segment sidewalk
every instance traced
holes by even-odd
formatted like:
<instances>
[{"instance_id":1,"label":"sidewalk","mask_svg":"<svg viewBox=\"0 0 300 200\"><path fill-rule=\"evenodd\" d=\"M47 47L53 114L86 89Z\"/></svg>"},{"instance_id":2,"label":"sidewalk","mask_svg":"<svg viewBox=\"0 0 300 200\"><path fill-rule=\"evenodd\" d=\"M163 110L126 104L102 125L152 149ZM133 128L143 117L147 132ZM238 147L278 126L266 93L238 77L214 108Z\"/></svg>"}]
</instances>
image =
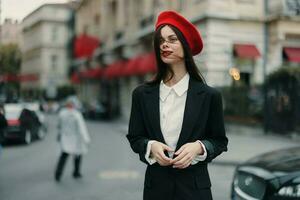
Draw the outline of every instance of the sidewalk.
<instances>
[{"instance_id":1,"label":"sidewalk","mask_svg":"<svg viewBox=\"0 0 300 200\"><path fill-rule=\"evenodd\" d=\"M228 123L225 125L226 129L226 133L229 140L228 151L223 153L214 160L211 164L222 165L231 165L235 166L247 160L260 154L279 149L292 147L295 146L299 146L300 140L299 136L295 137L287 136L271 133L265 134L262 128L253 126L253 127L235 124ZM118 124L119 128L122 133L127 134L127 130L128 126L127 121L119 120L115 122Z\"/></svg>"},{"instance_id":2,"label":"sidewalk","mask_svg":"<svg viewBox=\"0 0 300 200\"><path fill-rule=\"evenodd\" d=\"M247 160L260 154L279 149L292 147L295 146L299 146L300 141L299 137L294 137L287 136L271 133L265 134L262 128L258 127L251 127L242 125L232 124L227 123L226 128L227 136L229 140L228 151L224 153L213 161L213 163L217 164L236 165L241 163Z\"/></svg>"}]
</instances>

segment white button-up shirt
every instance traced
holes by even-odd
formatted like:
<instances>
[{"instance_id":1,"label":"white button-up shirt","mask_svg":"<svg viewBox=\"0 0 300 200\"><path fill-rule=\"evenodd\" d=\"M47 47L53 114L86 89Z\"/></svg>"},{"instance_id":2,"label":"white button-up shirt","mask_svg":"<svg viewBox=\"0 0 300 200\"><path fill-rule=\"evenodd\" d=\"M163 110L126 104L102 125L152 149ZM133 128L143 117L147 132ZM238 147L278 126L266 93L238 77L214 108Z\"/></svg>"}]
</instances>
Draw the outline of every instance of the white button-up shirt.
<instances>
[{"instance_id":1,"label":"white button-up shirt","mask_svg":"<svg viewBox=\"0 0 300 200\"><path fill-rule=\"evenodd\" d=\"M181 79L181 80L171 87L166 85L161 81L159 90L160 101L159 99L160 117L160 124L162 133L165 141L168 146L175 150L179 137L182 128L183 120L188 88L189 84L189 78L190 78L188 73ZM153 164L157 161L154 158L150 157L151 145L154 141L152 140L148 142L147 149L145 157L149 164ZM207 153L204 145L199 141L202 146L204 150L204 155L199 155L195 157L191 164L195 164L206 159ZM168 152L170 157L173 157L174 152Z\"/></svg>"}]
</instances>

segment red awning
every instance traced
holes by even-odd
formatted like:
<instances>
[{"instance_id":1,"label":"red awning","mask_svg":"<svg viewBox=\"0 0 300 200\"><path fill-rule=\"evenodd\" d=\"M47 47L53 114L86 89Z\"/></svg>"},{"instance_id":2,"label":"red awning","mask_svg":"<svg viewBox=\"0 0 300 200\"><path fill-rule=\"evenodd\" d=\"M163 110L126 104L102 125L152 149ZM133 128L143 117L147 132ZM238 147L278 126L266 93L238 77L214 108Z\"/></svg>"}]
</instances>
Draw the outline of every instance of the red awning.
<instances>
[{"instance_id":1,"label":"red awning","mask_svg":"<svg viewBox=\"0 0 300 200\"><path fill-rule=\"evenodd\" d=\"M259 51L255 45L249 44L234 44L234 51L237 56L237 57L249 59L255 59L261 56Z\"/></svg>"},{"instance_id":2,"label":"red awning","mask_svg":"<svg viewBox=\"0 0 300 200\"><path fill-rule=\"evenodd\" d=\"M114 78L123 76L142 75L149 73L152 73L157 71L155 57L154 53L150 53L142 55L133 58L125 62L123 61L118 61L106 67L106 68L103 75L108 78Z\"/></svg>"},{"instance_id":3,"label":"red awning","mask_svg":"<svg viewBox=\"0 0 300 200\"><path fill-rule=\"evenodd\" d=\"M34 74L4 74L4 75L0 77L0 81L9 82L33 82L39 80L39 79L38 75Z\"/></svg>"},{"instance_id":4,"label":"red awning","mask_svg":"<svg viewBox=\"0 0 300 200\"><path fill-rule=\"evenodd\" d=\"M136 75L138 74L141 61L141 57L136 57L134 58L133 58L127 61L126 65L123 71L123 75L125 76Z\"/></svg>"},{"instance_id":5,"label":"red awning","mask_svg":"<svg viewBox=\"0 0 300 200\"><path fill-rule=\"evenodd\" d=\"M92 57L94 50L100 45L100 41L96 38L85 34L82 34L75 39L74 44L74 54L76 58L88 58Z\"/></svg>"},{"instance_id":6,"label":"red awning","mask_svg":"<svg viewBox=\"0 0 300 200\"><path fill-rule=\"evenodd\" d=\"M23 75L19 75L19 81L22 82L34 82L38 80L39 80L39 79L38 75L34 74L21 74Z\"/></svg>"},{"instance_id":7,"label":"red awning","mask_svg":"<svg viewBox=\"0 0 300 200\"><path fill-rule=\"evenodd\" d=\"M80 72L80 75L78 75L82 78L89 79L96 79L101 77L103 73L103 72L102 68L96 67L98 68L94 68L90 69Z\"/></svg>"},{"instance_id":8,"label":"red awning","mask_svg":"<svg viewBox=\"0 0 300 200\"><path fill-rule=\"evenodd\" d=\"M157 69L155 55L152 51L151 53L146 54L141 56L141 60L139 64L140 64L138 70L138 74L142 74L141 75L149 73L153 73L157 71Z\"/></svg>"},{"instance_id":9,"label":"red awning","mask_svg":"<svg viewBox=\"0 0 300 200\"><path fill-rule=\"evenodd\" d=\"M71 82L75 84L79 84L80 82L79 74L76 72L72 74L71 78Z\"/></svg>"},{"instance_id":10,"label":"red awning","mask_svg":"<svg viewBox=\"0 0 300 200\"><path fill-rule=\"evenodd\" d=\"M119 77L123 75L123 71L124 65L125 65L123 61L116 61L116 62L109 65L105 68L103 75L104 76L107 78L115 78Z\"/></svg>"},{"instance_id":11,"label":"red awning","mask_svg":"<svg viewBox=\"0 0 300 200\"><path fill-rule=\"evenodd\" d=\"M293 47L284 47L283 49L285 54L290 62L300 63L300 46L299 48Z\"/></svg>"},{"instance_id":12,"label":"red awning","mask_svg":"<svg viewBox=\"0 0 300 200\"><path fill-rule=\"evenodd\" d=\"M16 74L4 74L2 79L3 79L4 82L18 82L19 80L18 75Z\"/></svg>"},{"instance_id":13,"label":"red awning","mask_svg":"<svg viewBox=\"0 0 300 200\"><path fill-rule=\"evenodd\" d=\"M142 55L140 55L129 60L128 60L124 69L122 75L126 76L137 75L143 75L148 73L152 73L157 71L155 56L153 52Z\"/></svg>"}]
</instances>

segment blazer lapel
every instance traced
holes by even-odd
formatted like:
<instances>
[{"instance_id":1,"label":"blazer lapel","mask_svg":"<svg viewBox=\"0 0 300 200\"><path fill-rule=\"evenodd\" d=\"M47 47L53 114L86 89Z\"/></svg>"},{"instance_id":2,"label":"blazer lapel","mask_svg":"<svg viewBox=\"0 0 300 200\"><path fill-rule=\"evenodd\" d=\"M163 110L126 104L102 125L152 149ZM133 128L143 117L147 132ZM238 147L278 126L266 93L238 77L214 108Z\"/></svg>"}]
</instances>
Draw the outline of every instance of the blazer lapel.
<instances>
[{"instance_id":1,"label":"blazer lapel","mask_svg":"<svg viewBox=\"0 0 300 200\"><path fill-rule=\"evenodd\" d=\"M206 94L203 89L204 88L204 84L194 80L190 77L189 87L187 93L186 105L185 106L183 122L182 127L179 138L177 143L176 150L178 150L181 146L187 142L188 138L192 135L192 131L195 124L198 123L200 113Z\"/></svg>"},{"instance_id":2,"label":"blazer lapel","mask_svg":"<svg viewBox=\"0 0 300 200\"><path fill-rule=\"evenodd\" d=\"M146 112L149 119L149 122L152 127L153 127L154 133L159 141L163 143L165 143L165 141L162 134L160 124L160 120L159 101L159 84L155 84L157 85L149 86L150 87L145 90L145 96Z\"/></svg>"}]
</instances>

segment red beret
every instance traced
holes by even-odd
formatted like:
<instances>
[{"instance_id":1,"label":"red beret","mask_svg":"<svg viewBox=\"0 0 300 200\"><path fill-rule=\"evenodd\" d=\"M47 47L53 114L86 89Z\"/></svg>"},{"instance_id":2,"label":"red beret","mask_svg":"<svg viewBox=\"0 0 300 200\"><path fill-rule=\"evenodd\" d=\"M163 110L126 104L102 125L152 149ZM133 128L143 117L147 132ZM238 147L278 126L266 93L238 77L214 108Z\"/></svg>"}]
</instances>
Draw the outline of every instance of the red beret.
<instances>
[{"instance_id":1,"label":"red beret","mask_svg":"<svg viewBox=\"0 0 300 200\"><path fill-rule=\"evenodd\" d=\"M199 32L195 26L181 15L174 11L164 11L159 14L155 27L155 31L156 30L162 25L172 25L181 31L187 41L188 44L191 49L193 55L196 55L200 53L203 47L203 44L202 39Z\"/></svg>"}]
</instances>

